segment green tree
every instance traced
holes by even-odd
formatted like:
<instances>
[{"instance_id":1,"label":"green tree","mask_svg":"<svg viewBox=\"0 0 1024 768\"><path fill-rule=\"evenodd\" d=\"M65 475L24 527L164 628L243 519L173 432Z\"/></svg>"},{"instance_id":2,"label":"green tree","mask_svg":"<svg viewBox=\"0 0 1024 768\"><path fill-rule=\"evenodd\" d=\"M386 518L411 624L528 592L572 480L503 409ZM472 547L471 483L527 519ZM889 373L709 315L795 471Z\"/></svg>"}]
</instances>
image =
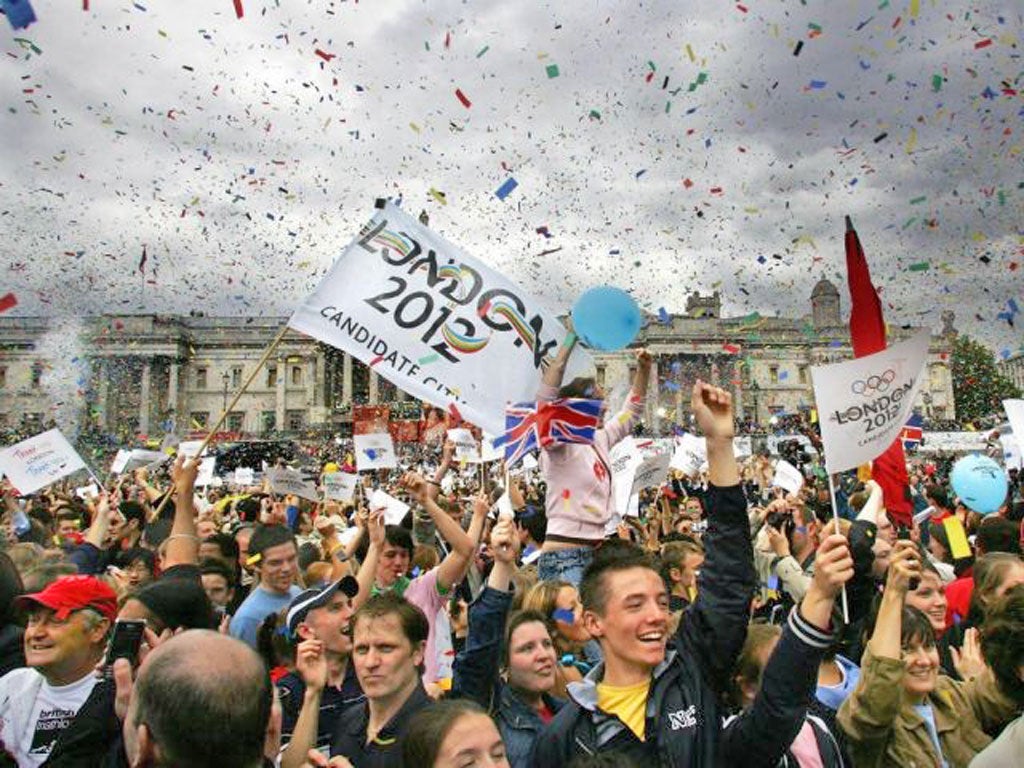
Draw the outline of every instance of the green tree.
<instances>
[{"instance_id":1,"label":"green tree","mask_svg":"<svg viewBox=\"0 0 1024 768\"><path fill-rule=\"evenodd\" d=\"M998 371L993 354L984 345L962 334L955 340L951 360L951 370L957 419L963 423L1002 412L1002 399L1021 397L1021 392L1012 382Z\"/></svg>"}]
</instances>

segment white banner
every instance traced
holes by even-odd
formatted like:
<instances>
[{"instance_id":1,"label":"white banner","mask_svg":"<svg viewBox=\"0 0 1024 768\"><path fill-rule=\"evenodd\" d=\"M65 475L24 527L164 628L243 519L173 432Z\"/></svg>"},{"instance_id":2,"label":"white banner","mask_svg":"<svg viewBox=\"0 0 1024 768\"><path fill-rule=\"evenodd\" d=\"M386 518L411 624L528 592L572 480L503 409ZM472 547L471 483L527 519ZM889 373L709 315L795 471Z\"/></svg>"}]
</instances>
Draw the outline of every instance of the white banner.
<instances>
[{"instance_id":1,"label":"white banner","mask_svg":"<svg viewBox=\"0 0 1024 768\"><path fill-rule=\"evenodd\" d=\"M805 483L805 478L799 470L787 461L783 459L779 459L776 463L772 485L781 487L789 493L794 494L798 493Z\"/></svg>"},{"instance_id":2,"label":"white banner","mask_svg":"<svg viewBox=\"0 0 1024 768\"><path fill-rule=\"evenodd\" d=\"M356 456L356 465L359 472L386 468L390 469L397 468L397 459L392 439L390 433L369 433L371 434L354 435L353 439Z\"/></svg>"},{"instance_id":3,"label":"white banner","mask_svg":"<svg viewBox=\"0 0 1024 768\"><path fill-rule=\"evenodd\" d=\"M325 499L331 499L346 502L352 502L354 498L357 485L359 481L359 476L355 474L345 473L340 471L325 475L323 479L324 493Z\"/></svg>"},{"instance_id":4,"label":"white banner","mask_svg":"<svg viewBox=\"0 0 1024 768\"><path fill-rule=\"evenodd\" d=\"M507 402L535 401L544 359L552 360L567 333L562 324L535 299L499 273L443 239L391 203L377 212L333 265L326 277L288 322L291 327L358 358L401 389L422 400L446 409L453 403L465 419L497 435L504 432L504 409ZM577 347L569 361L565 381L582 374L593 365L588 353Z\"/></svg>"},{"instance_id":5,"label":"white banner","mask_svg":"<svg viewBox=\"0 0 1024 768\"><path fill-rule=\"evenodd\" d=\"M852 469L873 460L883 453L897 437L911 414L914 401L923 382L921 375L927 359L930 331L925 329L912 338L872 355L836 364L811 368L827 469L831 473Z\"/></svg>"},{"instance_id":6,"label":"white banner","mask_svg":"<svg viewBox=\"0 0 1024 768\"><path fill-rule=\"evenodd\" d=\"M677 439L677 445L670 462L670 467L678 470L691 477L697 475L707 461L706 440L689 433L685 433Z\"/></svg>"},{"instance_id":7,"label":"white banner","mask_svg":"<svg viewBox=\"0 0 1024 768\"><path fill-rule=\"evenodd\" d=\"M1021 453L1024 453L1024 400L1018 399L1007 399L1002 401L1013 435L1016 439L1018 448Z\"/></svg>"},{"instance_id":8,"label":"white banner","mask_svg":"<svg viewBox=\"0 0 1024 768\"><path fill-rule=\"evenodd\" d=\"M653 453L644 457L641 463L635 470L630 495L638 494L643 489L660 485L666 481L672 454L668 453Z\"/></svg>"},{"instance_id":9,"label":"white banner","mask_svg":"<svg viewBox=\"0 0 1024 768\"><path fill-rule=\"evenodd\" d=\"M273 468L266 473L272 492L283 495L292 494L313 501L320 501L320 496L313 481L305 479L299 471L289 468Z\"/></svg>"},{"instance_id":10,"label":"white banner","mask_svg":"<svg viewBox=\"0 0 1024 768\"><path fill-rule=\"evenodd\" d=\"M58 429L52 429L4 449L0 454L0 468L20 495L28 495L62 478L86 467L85 463Z\"/></svg>"},{"instance_id":11,"label":"white banner","mask_svg":"<svg viewBox=\"0 0 1024 768\"><path fill-rule=\"evenodd\" d=\"M236 467L233 477L233 482L238 485L246 486L253 485L255 481L255 473L253 469L248 467Z\"/></svg>"}]
</instances>

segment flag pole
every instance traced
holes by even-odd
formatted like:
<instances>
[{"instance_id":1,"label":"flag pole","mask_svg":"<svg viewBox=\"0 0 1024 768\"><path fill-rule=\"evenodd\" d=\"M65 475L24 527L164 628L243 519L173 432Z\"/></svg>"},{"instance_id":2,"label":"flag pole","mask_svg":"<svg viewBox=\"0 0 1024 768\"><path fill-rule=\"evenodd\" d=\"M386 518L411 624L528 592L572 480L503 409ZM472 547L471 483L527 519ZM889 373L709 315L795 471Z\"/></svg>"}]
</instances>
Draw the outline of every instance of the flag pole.
<instances>
[{"instance_id":1,"label":"flag pole","mask_svg":"<svg viewBox=\"0 0 1024 768\"><path fill-rule=\"evenodd\" d=\"M259 373L274 351L279 345L289 329L287 322L267 348L258 362L243 383L231 401L224 409L214 426L210 429L200 445L196 453L196 459L199 460L203 452L212 440L214 435L221 429L227 417ZM154 513L154 517L157 519L171 497L173 485L164 496Z\"/></svg>"},{"instance_id":2,"label":"flag pole","mask_svg":"<svg viewBox=\"0 0 1024 768\"><path fill-rule=\"evenodd\" d=\"M833 515L834 528L836 534L841 534L838 511L833 476L826 468ZM844 623L849 624L849 612L846 585L843 584L841 594L841 604Z\"/></svg>"}]
</instances>

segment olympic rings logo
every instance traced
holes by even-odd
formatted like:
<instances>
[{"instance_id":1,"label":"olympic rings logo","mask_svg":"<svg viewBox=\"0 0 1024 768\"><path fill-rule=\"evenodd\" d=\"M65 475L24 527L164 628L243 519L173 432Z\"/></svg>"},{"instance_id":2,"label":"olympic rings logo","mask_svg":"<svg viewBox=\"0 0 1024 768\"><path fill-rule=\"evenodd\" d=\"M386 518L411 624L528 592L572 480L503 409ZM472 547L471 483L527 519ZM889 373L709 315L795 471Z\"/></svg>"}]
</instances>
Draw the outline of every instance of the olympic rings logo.
<instances>
[{"instance_id":1,"label":"olympic rings logo","mask_svg":"<svg viewBox=\"0 0 1024 768\"><path fill-rule=\"evenodd\" d=\"M888 369L882 375L871 375L865 380L856 380L851 385L851 391L855 394L859 395L886 392L895 380L897 374L892 369Z\"/></svg>"}]
</instances>

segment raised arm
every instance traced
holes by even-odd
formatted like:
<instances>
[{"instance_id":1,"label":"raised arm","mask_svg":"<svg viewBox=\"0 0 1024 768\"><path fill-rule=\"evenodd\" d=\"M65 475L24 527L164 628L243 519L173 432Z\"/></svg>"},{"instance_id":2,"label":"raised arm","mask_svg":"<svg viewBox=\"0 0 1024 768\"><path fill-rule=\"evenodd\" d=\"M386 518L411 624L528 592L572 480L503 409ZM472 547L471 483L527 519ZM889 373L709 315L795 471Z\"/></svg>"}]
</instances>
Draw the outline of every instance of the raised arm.
<instances>
[{"instance_id":1,"label":"raised arm","mask_svg":"<svg viewBox=\"0 0 1024 768\"><path fill-rule=\"evenodd\" d=\"M359 584L359 592L352 602L354 610L359 608L370 597L373 589L380 556L384 546L385 538L384 514L383 510L376 510L370 513L366 521L366 528L369 539L369 545L366 556L360 565L357 575L357 580ZM361 508L356 514L362 514Z\"/></svg>"},{"instance_id":2,"label":"raised arm","mask_svg":"<svg viewBox=\"0 0 1024 768\"><path fill-rule=\"evenodd\" d=\"M167 541L164 565L165 570L177 565L198 563L199 541L196 528L194 504L193 500L194 488L199 466L199 458L187 459L179 455L172 467L172 476L175 510L171 531Z\"/></svg>"},{"instance_id":3,"label":"raised arm","mask_svg":"<svg viewBox=\"0 0 1024 768\"><path fill-rule=\"evenodd\" d=\"M456 658L454 668L453 695L472 699L490 711L495 683L499 675L501 642L506 618L511 605L511 581L518 549L518 540L510 519L502 518L493 528L490 541L494 564L485 588L469 608L468 619L468 632L464 650Z\"/></svg>"},{"instance_id":4,"label":"raised arm","mask_svg":"<svg viewBox=\"0 0 1024 768\"><path fill-rule=\"evenodd\" d=\"M727 765L759 766L774 768L781 760L803 726L808 702L814 695L819 665L834 638L830 629L831 614L835 599L842 587L854 574L853 562L844 536L833 534L822 542L818 550L815 575L799 607L791 612L781 638L764 669L760 688L752 706L728 724L723 732L720 764Z\"/></svg>"},{"instance_id":5,"label":"raised arm","mask_svg":"<svg viewBox=\"0 0 1024 768\"><path fill-rule=\"evenodd\" d=\"M616 415L605 423L604 428L608 436L609 444L614 445L631 433L636 422L642 415L646 397L652 362L652 357L646 349L641 349L636 352L636 367L629 394Z\"/></svg>"},{"instance_id":6,"label":"raised arm","mask_svg":"<svg viewBox=\"0 0 1024 768\"><path fill-rule=\"evenodd\" d=\"M537 399L552 399L555 395L551 394L553 389L554 393L561 387L568 361L577 342L577 337L572 326L571 317L568 321L568 333L553 360L552 359L544 370L542 378L542 388Z\"/></svg>"},{"instance_id":7,"label":"raised arm","mask_svg":"<svg viewBox=\"0 0 1024 768\"><path fill-rule=\"evenodd\" d=\"M718 691L726 690L733 667L745 640L751 600L757 584L745 497L739 485L738 468L732 451L733 425L732 399L728 392L697 381L693 388L691 408L708 443L709 472L712 481L705 498L708 526L704 539L706 558L699 577L697 598L680 623L678 635L681 650L692 654L710 684Z\"/></svg>"},{"instance_id":8,"label":"raised arm","mask_svg":"<svg viewBox=\"0 0 1024 768\"><path fill-rule=\"evenodd\" d=\"M328 671L322 640L308 639L299 643L296 653L296 670L305 684L305 690L301 707L289 733L281 734L289 736L289 742L281 755L280 768L299 768L304 765L308 751L316 747L319 722L319 713L323 691L327 683Z\"/></svg>"}]
</instances>

